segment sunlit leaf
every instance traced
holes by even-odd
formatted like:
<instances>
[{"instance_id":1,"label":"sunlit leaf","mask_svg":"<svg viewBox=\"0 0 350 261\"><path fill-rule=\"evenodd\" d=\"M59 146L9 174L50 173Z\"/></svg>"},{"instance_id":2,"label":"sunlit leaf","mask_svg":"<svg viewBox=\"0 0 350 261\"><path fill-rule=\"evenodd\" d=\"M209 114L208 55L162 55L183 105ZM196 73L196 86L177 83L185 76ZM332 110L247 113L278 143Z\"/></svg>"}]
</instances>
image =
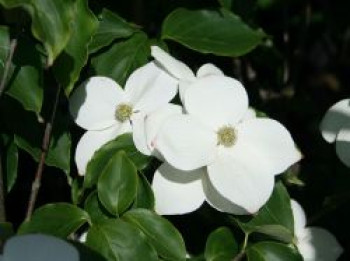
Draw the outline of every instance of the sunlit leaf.
<instances>
[{"instance_id":1,"label":"sunlit leaf","mask_svg":"<svg viewBox=\"0 0 350 261\"><path fill-rule=\"evenodd\" d=\"M252 245L246 250L247 260L250 261L302 261L303 259L296 249L286 245L280 243L272 242L261 242Z\"/></svg>"}]
</instances>

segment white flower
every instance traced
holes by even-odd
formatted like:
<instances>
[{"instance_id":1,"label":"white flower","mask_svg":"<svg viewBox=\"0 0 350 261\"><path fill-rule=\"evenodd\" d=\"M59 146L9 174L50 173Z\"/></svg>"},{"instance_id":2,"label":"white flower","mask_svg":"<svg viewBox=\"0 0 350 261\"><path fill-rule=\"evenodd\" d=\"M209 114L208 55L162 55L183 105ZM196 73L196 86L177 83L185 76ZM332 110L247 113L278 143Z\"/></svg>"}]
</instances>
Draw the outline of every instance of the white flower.
<instances>
[{"instance_id":1,"label":"white flower","mask_svg":"<svg viewBox=\"0 0 350 261\"><path fill-rule=\"evenodd\" d=\"M80 260L78 251L71 245L63 240L52 236L37 234L27 235L15 236L11 238L5 243L3 255L0 258L1 261L49 261L78 261Z\"/></svg>"},{"instance_id":2,"label":"white flower","mask_svg":"<svg viewBox=\"0 0 350 261\"><path fill-rule=\"evenodd\" d=\"M209 75L195 81L189 86L184 94L183 100L186 114L177 114L170 117L163 123L157 136L153 141L155 147L164 157L167 162L155 173L154 180L152 184L156 198L156 208L159 214L180 214L192 211L201 205L205 199L216 208L223 211L238 214L256 213L271 195L274 185L274 175L281 173L301 158L300 152L296 149L292 138L288 130L275 120L264 118L245 117L251 113L248 109L248 98L244 87L237 81L229 77L214 75Z\"/></svg>"},{"instance_id":3,"label":"white flower","mask_svg":"<svg viewBox=\"0 0 350 261\"><path fill-rule=\"evenodd\" d=\"M323 119L320 126L321 131L322 135L327 142L331 143L336 142L336 152L341 161L347 166L350 167L350 99L345 99L340 101L335 104L328 110Z\"/></svg>"},{"instance_id":4,"label":"white flower","mask_svg":"<svg viewBox=\"0 0 350 261\"><path fill-rule=\"evenodd\" d=\"M196 76L192 71L187 65L171 56L167 53L157 46L151 46L151 53L157 63L161 66L170 74L178 80L179 84L179 92L181 100L183 101L184 94L188 87L197 80L207 76L213 75L222 76L224 75L222 71L214 65L209 63L201 66L198 70Z\"/></svg>"},{"instance_id":5,"label":"white flower","mask_svg":"<svg viewBox=\"0 0 350 261\"><path fill-rule=\"evenodd\" d=\"M340 256L343 251L342 247L340 245L336 239L331 233L324 229L317 227L306 227L306 218L305 213L299 203L294 200L291 200L291 205L293 213L294 219L294 231L296 239L296 244L299 250L305 261L335 261Z\"/></svg>"},{"instance_id":6,"label":"white flower","mask_svg":"<svg viewBox=\"0 0 350 261\"><path fill-rule=\"evenodd\" d=\"M96 150L109 141L124 133L133 131L133 123L141 119L150 112L168 103L177 94L177 81L157 66L153 61L136 70L131 74L127 81L124 90L112 79L105 77L92 77L78 87L70 98L70 111L76 123L81 127L87 130L78 143L76 150L75 159L79 174L84 175L86 170L86 166ZM138 138L133 135L134 139Z\"/></svg>"}]
</instances>

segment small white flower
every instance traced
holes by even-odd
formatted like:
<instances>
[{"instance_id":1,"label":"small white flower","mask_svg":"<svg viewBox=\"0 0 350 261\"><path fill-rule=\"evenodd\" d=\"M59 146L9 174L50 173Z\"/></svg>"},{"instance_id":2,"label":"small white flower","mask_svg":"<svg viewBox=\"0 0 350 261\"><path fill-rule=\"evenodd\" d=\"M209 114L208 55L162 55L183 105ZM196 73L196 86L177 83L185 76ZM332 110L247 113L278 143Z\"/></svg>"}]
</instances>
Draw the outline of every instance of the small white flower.
<instances>
[{"instance_id":1,"label":"small white flower","mask_svg":"<svg viewBox=\"0 0 350 261\"><path fill-rule=\"evenodd\" d=\"M324 229L317 227L306 227L306 218L305 213L300 204L294 200L291 200L291 205L293 213L294 219L294 229L296 244L299 250L305 261L335 261L342 254L343 250L335 237L331 233Z\"/></svg>"},{"instance_id":2,"label":"small white flower","mask_svg":"<svg viewBox=\"0 0 350 261\"><path fill-rule=\"evenodd\" d=\"M321 123L320 127L323 138L328 142L331 143L335 142L336 148L336 152L341 161L347 166L350 167L350 99L345 99L338 102L331 107L326 113Z\"/></svg>"},{"instance_id":3,"label":"small white flower","mask_svg":"<svg viewBox=\"0 0 350 261\"><path fill-rule=\"evenodd\" d=\"M248 107L248 98L245 89L238 81L224 76L210 75L197 80L189 86L184 94L183 100L186 114L175 114L163 123L157 136L153 141L156 148L164 157L167 162L155 173L154 180L152 185L156 196L156 208L159 214L178 214L190 212L201 205L205 199L219 210L236 214L245 214L257 212L270 196L274 186L274 175L281 173L301 158L301 154L296 148L289 131L279 123L272 119L252 117Z\"/></svg>"},{"instance_id":4,"label":"small white flower","mask_svg":"<svg viewBox=\"0 0 350 261\"><path fill-rule=\"evenodd\" d=\"M3 255L0 258L1 261L49 261L78 261L80 260L78 251L71 245L63 240L52 236L38 234L28 235L15 236L11 238L5 243Z\"/></svg>"},{"instance_id":5,"label":"small white flower","mask_svg":"<svg viewBox=\"0 0 350 261\"><path fill-rule=\"evenodd\" d=\"M76 149L75 159L79 174L84 176L87 164L97 149L107 142L126 132L132 132L134 123L147 115L148 113L161 107L170 101L177 94L177 81L157 66L154 62L151 62L138 69L130 75L123 90L113 79L105 77L92 77L78 87L70 98L70 111L76 123L87 131L81 138ZM133 139L139 139L134 134Z\"/></svg>"}]
</instances>

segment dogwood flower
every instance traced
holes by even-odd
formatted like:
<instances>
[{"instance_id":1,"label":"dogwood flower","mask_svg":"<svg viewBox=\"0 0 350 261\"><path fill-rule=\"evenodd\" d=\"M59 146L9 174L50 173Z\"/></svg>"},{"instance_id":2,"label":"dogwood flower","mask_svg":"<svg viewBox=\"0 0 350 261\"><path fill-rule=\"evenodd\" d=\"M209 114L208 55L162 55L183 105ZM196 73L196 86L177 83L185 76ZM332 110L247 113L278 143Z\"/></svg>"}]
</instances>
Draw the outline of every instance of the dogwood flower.
<instances>
[{"instance_id":1,"label":"dogwood flower","mask_svg":"<svg viewBox=\"0 0 350 261\"><path fill-rule=\"evenodd\" d=\"M341 161L347 166L350 167L350 99L345 99L338 102L332 106L326 113L321 123L320 128L323 137L327 142L331 143L335 142L336 152Z\"/></svg>"},{"instance_id":2,"label":"dogwood flower","mask_svg":"<svg viewBox=\"0 0 350 261\"><path fill-rule=\"evenodd\" d=\"M22 260L31 261L63 261L61 260L70 261L78 261L80 260L78 251L71 245L63 240L55 237L46 235L38 234L34 234L28 235L15 236L9 239L5 244L3 254L0 258L1 261L24 261Z\"/></svg>"},{"instance_id":3,"label":"dogwood flower","mask_svg":"<svg viewBox=\"0 0 350 261\"><path fill-rule=\"evenodd\" d=\"M99 76L90 78L78 87L72 95L69 101L71 113L76 123L87 131L81 138L76 148L75 159L79 174L84 175L88 161L92 158L94 152L107 142L124 133L133 131L134 122L140 120L148 113L168 103L177 94L177 81L157 66L154 62L151 62L138 69L130 75L123 90L113 79ZM138 138L133 135L134 139Z\"/></svg>"},{"instance_id":4,"label":"dogwood flower","mask_svg":"<svg viewBox=\"0 0 350 261\"><path fill-rule=\"evenodd\" d=\"M300 253L303 257L305 261L335 261L342 254L343 250L335 237L331 233L326 230L322 228L316 227L306 227L306 218L305 213L303 209L299 203L294 200L291 200L291 205L293 213L294 219L294 229L296 244L298 249Z\"/></svg>"},{"instance_id":5,"label":"dogwood flower","mask_svg":"<svg viewBox=\"0 0 350 261\"><path fill-rule=\"evenodd\" d=\"M153 185L158 202L164 201L164 206L169 205L164 212L179 214L182 210L175 207L179 205L185 204L195 198L199 198L203 201L204 187L217 191L215 198L208 202L226 200L221 205L227 206L226 202L230 202L229 212L237 214L256 213L268 199L272 192L274 184L274 175L281 173L301 158L301 154L296 148L293 140L288 130L278 122L273 119L245 117L248 112L248 96L243 86L233 78L215 75L209 75L189 85L183 97L184 107L187 114L177 114L170 117L163 123L153 144L173 169L183 171L184 177L177 173L169 174L163 174L171 171L167 166L155 173ZM183 193L187 190L187 199L176 204L172 201L165 203L168 194L174 195ZM202 185L201 189L188 191L191 184L198 188ZM207 182L203 183L203 174L208 176ZM205 167L203 172L201 167Z\"/></svg>"},{"instance_id":6,"label":"dogwood flower","mask_svg":"<svg viewBox=\"0 0 350 261\"><path fill-rule=\"evenodd\" d=\"M222 76L224 75L222 71L214 65L209 63L205 64L200 67L195 75L192 71L187 65L180 61L176 59L163 50L157 46L151 46L151 53L156 62L162 66L166 71L178 80L179 84L179 92L181 100L183 101L184 94L188 87L197 80L207 76L214 75Z\"/></svg>"}]
</instances>

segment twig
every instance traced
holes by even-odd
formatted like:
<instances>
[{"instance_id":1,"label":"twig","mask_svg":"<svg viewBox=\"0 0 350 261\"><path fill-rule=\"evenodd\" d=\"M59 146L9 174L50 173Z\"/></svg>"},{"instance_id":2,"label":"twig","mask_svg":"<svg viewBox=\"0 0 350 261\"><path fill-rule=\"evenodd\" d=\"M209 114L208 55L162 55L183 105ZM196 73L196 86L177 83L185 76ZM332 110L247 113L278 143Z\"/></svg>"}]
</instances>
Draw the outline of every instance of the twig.
<instances>
[{"instance_id":1,"label":"twig","mask_svg":"<svg viewBox=\"0 0 350 261\"><path fill-rule=\"evenodd\" d=\"M243 259L246 254L246 248L248 243L249 233L245 233L244 240L241 251L240 252L232 261L239 261Z\"/></svg>"},{"instance_id":2,"label":"twig","mask_svg":"<svg viewBox=\"0 0 350 261\"><path fill-rule=\"evenodd\" d=\"M45 131L42 142L42 149L39 163L38 164L37 170L35 174L35 178L32 184L32 187L27 209L26 218L26 222L30 219L33 212L37 197L41 183L41 180L45 161L49 147L51 138L52 131L52 127L55 117L57 109L60 94L61 88L59 85L56 95L50 121L47 122L45 127Z\"/></svg>"},{"instance_id":3,"label":"twig","mask_svg":"<svg viewBox=\"0 0 350 261\"><path fill-rule=\"evenodd\" d=\"M17 45L17 39L12 39L10 43L10 48L8 56L6 62L3 75L1 80L0 87L0 96L1 96L5 88L6 81L10 68L13 56L14 53Z\"/></svg>"}]
</instances>

